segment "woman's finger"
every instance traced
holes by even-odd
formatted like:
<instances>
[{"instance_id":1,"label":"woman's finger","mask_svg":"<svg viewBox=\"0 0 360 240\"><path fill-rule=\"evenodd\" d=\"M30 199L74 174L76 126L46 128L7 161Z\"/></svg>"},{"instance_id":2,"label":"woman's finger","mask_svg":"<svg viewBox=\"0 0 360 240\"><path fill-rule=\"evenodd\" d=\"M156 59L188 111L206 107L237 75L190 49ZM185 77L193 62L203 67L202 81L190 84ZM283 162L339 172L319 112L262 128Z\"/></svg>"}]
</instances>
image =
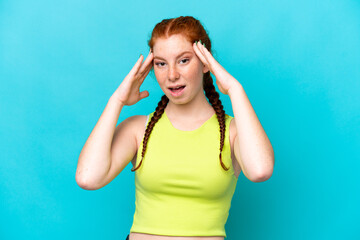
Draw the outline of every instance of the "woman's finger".
<instances>
[{"instance_id":1,"label":"woman's finger","mask_svg":"<svg viewBox=\"0 0 360 240\"><path fill-rule=\"evenodd\" d=\"M208 50L199 42L198 41L197 46L201 52L203 57L204 57L206 62L208 63L206 64L209 64L209 60L207 54L208 53L204 50Z\"/></svg>"},{"instance_id":2,"label":"woman's finger","mask_svg":"<svg viewBox=\"0 0 360 240\"><path fill-rule=\"evenodd\" d=\"M149 96L149 92L146 90L141 92L140 93L140 99L141 99L145 98Z\"/></svg>"},{"instance_id":3,"label":"woman's finger","mask_svg":"<svg viewBox=\"0 0 360 240\"><path fill-rule=\"evenodd\" d=\"M141 85L143 83L146 77L150 71L152 67L152 65L150 64L140 77L139 80L141 81L139 81Z\"/></svg>"},{"instance_id":4,"label":"woman's finger","mask_svg":"<svg viewBox=\"0 0 360 240\"><path fill-rule=\"evenodd\" d=\"M143 59L143 55L141 54L139 58L131 70L130 69L129 76L134 76L138 71L141 66L141 64Z\"/></svg>"},{"instance_id":5,"label":"woman's finger","mask_svg":"<svg viewBox=\"0 0 360 240\"><path fill-rule=\"evenodd\" d=\"M202 52L197 45L196 42L192 45L194 45L194 50L199 58L203 63L203 64L208 65L208 63Z\"/></svg>"},{"instance_id":6,"label":"woman's finger","mask_svg":"<svg viewBox=\"0 0 360 240\"><path fill-rule=\"evenodd\" d=\"M207 48L202 44L199 44L199 48L203 54L204 58L205 58L207 63L208 63L208 66L213 65L211 66L215 66L218 63L214 58Z\"/></svg>"},{"instance_id":7,"label":"woman's finger","mask_svg":"<svg viewBox=\"0 0 360 240\"><path fill-rule=\"evenodd\" d=\"M151 51L152 50L150 50L148 55L141 67L139 71L139 73L143 73L147 69L148 65L150 65L153 59L153 55Z\"/></svg>"},{"instance_id":8,"label":"woman's finger","mask_svg":"<svg viewBox=\"0 0 360 240\"><path fill-rule=\"evenodd\" d=\"M147 73L149 69L150 71L153 66L152 63L152 58L150 58L148 59L144 62L142 67L141 68L138 74L140 78L141 77L144 75L147 74L146 71Z\"/></svg>"}]
</instances>

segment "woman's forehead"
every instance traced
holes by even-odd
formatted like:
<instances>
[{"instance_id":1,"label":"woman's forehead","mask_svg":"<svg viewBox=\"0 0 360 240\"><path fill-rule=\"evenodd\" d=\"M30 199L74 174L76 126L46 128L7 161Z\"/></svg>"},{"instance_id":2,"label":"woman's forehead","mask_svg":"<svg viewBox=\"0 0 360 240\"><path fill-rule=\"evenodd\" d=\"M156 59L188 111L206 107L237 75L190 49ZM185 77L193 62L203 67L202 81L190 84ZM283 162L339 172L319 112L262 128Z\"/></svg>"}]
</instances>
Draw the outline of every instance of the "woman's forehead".
<instances>
[{"instance_id":1,"label":"woman's forehead","mask_svg":"<svg viewBox=\"0 0 360 240\"><path fill-rule=\"evenodd\" d=\"M180 35L181 36L172 36L168 38L165 38L157 39L155 43L153 48L154 58L174 57L178 57L183 54L186 53L194 53L193 47L191 43L184 37Z\"/></svg>"},{"instance_id":2,"label":"woman's forehead","mask_svg":"<svg viewBox=\"0 0 360 240\"><path fill-rule=\"evenodd\" d=\"M157 51L176 50L178 49L176 48L185 49L192 49L192 43L189 42L183 35L177 34L175 35L173 35L167 38L160 38L156 39L156 40L153 47L153 52Z\"/></svg>"}]
</instances>

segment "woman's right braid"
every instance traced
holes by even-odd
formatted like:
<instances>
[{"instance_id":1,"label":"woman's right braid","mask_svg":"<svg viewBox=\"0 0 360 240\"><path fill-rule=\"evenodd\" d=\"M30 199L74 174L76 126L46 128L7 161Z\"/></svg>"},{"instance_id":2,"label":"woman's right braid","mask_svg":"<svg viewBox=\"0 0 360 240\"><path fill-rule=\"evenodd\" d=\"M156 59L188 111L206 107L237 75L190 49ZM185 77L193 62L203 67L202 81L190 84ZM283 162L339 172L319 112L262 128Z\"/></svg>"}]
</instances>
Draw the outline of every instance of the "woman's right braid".
<instances>
[{"instance_id":1,"label":"woman's right braid","mask_svg":"<svg viewBox=\"0 0 360 240\"><path fill-rule=\"evenodd\" d=\"M132 172L137 170L141 165L144 157L147 145L148 139L152 131L155 124L161 117L164 112L165 108L167 105L169 101L168 97L165 95L164 94L159 102L151 119L147 125L144 136L143 141L143 147L141 155L142 157L139 165L134 170L134 166L131 170Z\"/></svg>"},{"instance_id":2,"label":"woman's right braid","mask_svg":"<svg viewBox=\"0 0 360 240\"><path fill-rule=\"evenodd\" d=\"M216 113L218 120L219 124L220 136L220 153L219 155L220 163L224 170L229 170L229 167L226 167L222 160L222 152L224 144L225 138L225 131L226 127L225 122L225 111L223 110L223 106L221 102L219 93L216 91L210 72L208 72L204 74L203 86L204 88L205 94L213 108Z\"/></svg>"}]
</instances>

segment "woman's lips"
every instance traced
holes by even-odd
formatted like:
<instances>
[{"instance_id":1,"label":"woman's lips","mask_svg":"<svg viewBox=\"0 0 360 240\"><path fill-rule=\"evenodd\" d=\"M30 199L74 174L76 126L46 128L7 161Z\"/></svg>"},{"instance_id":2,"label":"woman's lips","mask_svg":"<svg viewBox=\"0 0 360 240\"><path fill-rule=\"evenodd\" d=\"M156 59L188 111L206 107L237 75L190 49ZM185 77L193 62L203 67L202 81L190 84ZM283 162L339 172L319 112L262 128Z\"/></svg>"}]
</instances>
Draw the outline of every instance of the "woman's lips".
<instances>
[{"instance_id":1,"label":"woman's lips","mask_svg":"<svg viewBox=\"0 0 360 240\"><path fill-rule=\"evenodd\" d=\"M181 87L173 88L169 88L170 92L172 96L177 97L181 95L183 93L186 86L179 86Z\"/></svg>"}]
</instances>

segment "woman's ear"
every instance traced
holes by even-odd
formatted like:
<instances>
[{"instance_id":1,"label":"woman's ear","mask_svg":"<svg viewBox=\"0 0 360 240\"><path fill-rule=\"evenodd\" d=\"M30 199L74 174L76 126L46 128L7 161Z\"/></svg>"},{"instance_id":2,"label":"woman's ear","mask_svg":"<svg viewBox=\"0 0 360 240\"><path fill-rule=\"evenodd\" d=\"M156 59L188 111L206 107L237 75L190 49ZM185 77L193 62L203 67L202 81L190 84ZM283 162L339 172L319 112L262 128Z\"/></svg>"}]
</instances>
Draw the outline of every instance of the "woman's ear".
<instances>
[{"instance_id":1,"label":"woman's ear","mask_svg":"<svg viewBox=\"0 0 360 240\"><path fill-rule=\"evenodd\" d=\"M203 73L207 73L209 70L209 69L205 64L203 68Z\"/></svg>"}]
</instances>

